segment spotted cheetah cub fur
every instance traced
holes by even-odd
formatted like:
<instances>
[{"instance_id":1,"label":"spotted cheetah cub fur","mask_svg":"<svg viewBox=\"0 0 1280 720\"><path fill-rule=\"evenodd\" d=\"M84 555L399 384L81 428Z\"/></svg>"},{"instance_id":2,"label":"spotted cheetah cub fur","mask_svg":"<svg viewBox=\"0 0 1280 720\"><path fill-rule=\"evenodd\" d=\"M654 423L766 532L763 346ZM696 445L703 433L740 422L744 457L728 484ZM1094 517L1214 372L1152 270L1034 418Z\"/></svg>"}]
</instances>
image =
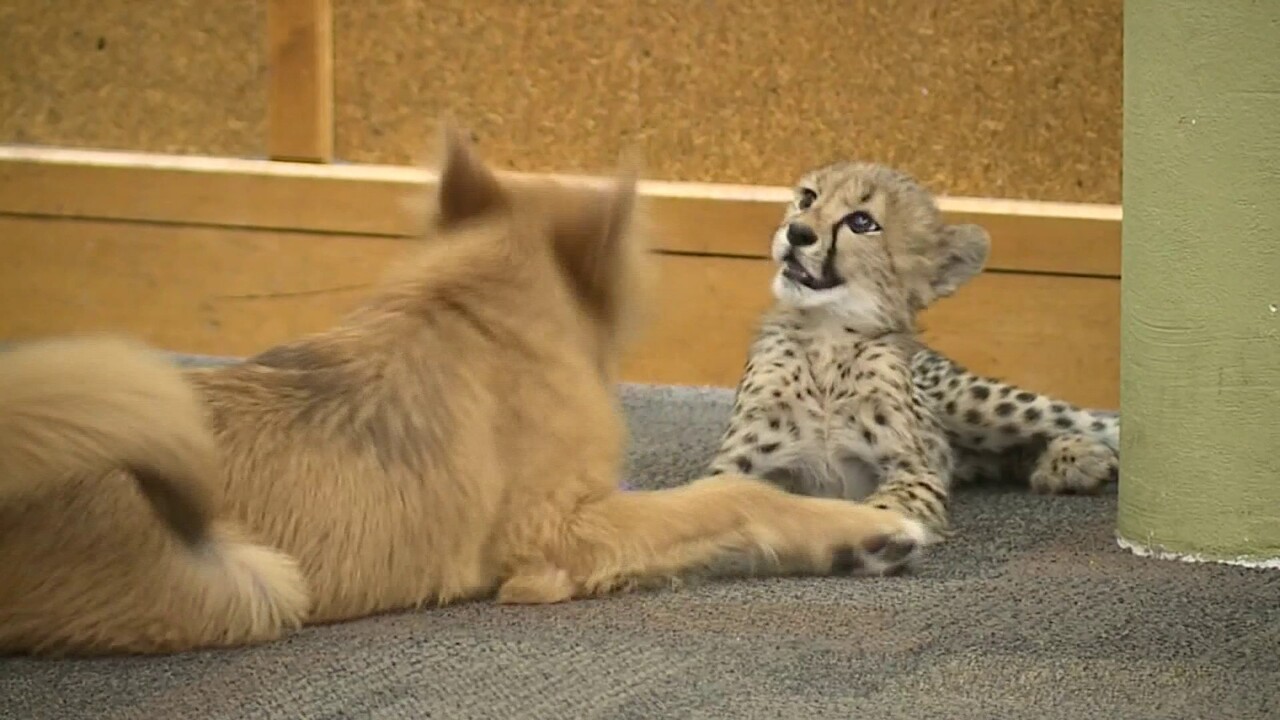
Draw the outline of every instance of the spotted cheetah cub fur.
<instances>
[{"instance_id":1,"label":"spotted cheetah cub fur","mask_svg":"<svg viewBox=\"0 0 1280 720\"><path fill-rule=\"evenodd\" d=\"M949 296L982 270L989 252L990 236L980 225L944 223L931 193L906 174L883 165L841 161L802 176L772 241L771 256L779 266L771 287L777 302L763 317L735 395L732 416L710 468L712 473L744 473L761 477L798 494L855 499L904 513L946 533L952 482L973 479L1034 459L1048 460L1031 481L1052 490L1092 488L1108 475L1113 451L1094 437L1116 431L1111 421L1037 395L975 375L923 345L915 330L917 314L939 298ZM1097 422L1106 426L1092 435L1068 434L1070 430L1097 428Z\"/></svg>"},{"instance_id":2,"label":"spotted cheetah cub fur","mask_svg":"<svg viewBox=\"0 0 1280 720\"><path fill-rule=\"evenodd\" d=\"M925 347L912 359L913 385L924 396L943 423L955 456L954 480L958 485L983 481L1026 480L1034 492L1046 494L1094 494L1118 479L1119 415L1095 413L1062 400L972 372L936 351Z\"/></svg>"}]
</instances>

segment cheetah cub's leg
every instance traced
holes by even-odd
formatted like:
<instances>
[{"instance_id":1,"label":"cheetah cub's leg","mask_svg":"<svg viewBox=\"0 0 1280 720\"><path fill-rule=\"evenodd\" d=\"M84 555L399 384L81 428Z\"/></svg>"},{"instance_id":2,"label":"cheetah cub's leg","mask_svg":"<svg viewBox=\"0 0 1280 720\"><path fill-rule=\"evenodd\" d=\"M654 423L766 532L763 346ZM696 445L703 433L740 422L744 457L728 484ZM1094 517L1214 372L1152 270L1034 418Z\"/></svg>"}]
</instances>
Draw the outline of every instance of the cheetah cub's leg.
<instances>
[{"instance_id":1,"label":"cheetah cub's leg","mask_svg":"<svg viewBox=\"0 0 1280 720\"><path fill-rule=\"evenodd\" d=\"M801 394L799 367L795 363L779 362L775 360L796 356L797 350L766 337L752 347L752 357L736 390L731 416L709 468L711 475L734 473L760 478L791 492L799 492L803 484L801 480L806 464L805 449L811 445L810 428L800 421L797 404Z\"/></svg>"},{"instance_id":2,"label":"cheetah cub's leg","mask_svg":"<svg viewBox=\"0 0 1280 720\"><path fill-rule=\"evenodd\" d=\"M966 479L992 471L1013 472L1028 479L1034 491L1051 493L1095 491L1115 480L1118 463L1119 417L1091 412L1062 401L973 373L932 350L918 352L912 362L913 384L941 421L961 460L956 476Z\"/></svg>"},{"instance_id":3,"label":"cheetah cub's leg","mask_svg":"<svg viewBox=\"0 0 1280 720\"><path fill-rule=\"evenodd\" d=\"M1116 482L1119 470L1118 454L1104 443L1083 434L1072 434L1053 438L1036 458L1030 477L1030 486L1034 492L1046 494L1091 494L1099 492L1106 484Z\"/></svg>"},{"instance_id":4,"label":"cheetah cub's leg","mask_svg":"<svg viewBox=\"0 0 1280 720\"><path fill-rule=\"evenodd\" d=\"M1090 494L1098 492L1109 482L1115 482L1118 475L1118 455L1106 445L1081 434L1069 434L1053 438L1047 442L1038 441L1001 452L976 452L963 448L956 448L956 462L952 480L957 484L1002 482L1012 478L1028 478L1032 491L1044 494Z\"/></svg>"},{"instance_id":5,"label":"cheetah cub's leg","mask_svg":"<svg viewBox=\"0 0 1280 720\"><path fill-rule=\"evenodd\" d=\"M894 392L893 387L907 388L905 376L897 385L880 376L873 375L872 379L881 381L856 390L857 404L851 418L854 422L852 444L862 444L859 450L878 470L880 481L876 489L865 501L875 507L896 509L924 523L941 536L949 534L948 506L953 462L951 448L929 411L904 392Z\"/></svg>"},{"instance_id":6,"label":"cheetah cub's leg","mask_svg":"<svg viewBox=\"0 0 1280 720\"><path fill-rule=\"evenodd\" d=\"M742 474L760 478L791 492L798 492L804 459L801 452L802 432L790 409L782 406L771 408L740 405L736 407L719 447L709 466L710 475Z\"/></svg>"},{"instance_id":7,"label":"cheetah cub's leg","mask_svg":"<svg viewBox=\"0 0 1280 720\"><path fill-rule=\"evenodd\" d=\"M1018 452L997 453L993 452L978 452L959 446L952 442L954 453L953 483L957 486L961 485L996 482L1008 477L1015 477L1026 472L1022 459L1022 453Z\"/></svg>"}]
</instances>

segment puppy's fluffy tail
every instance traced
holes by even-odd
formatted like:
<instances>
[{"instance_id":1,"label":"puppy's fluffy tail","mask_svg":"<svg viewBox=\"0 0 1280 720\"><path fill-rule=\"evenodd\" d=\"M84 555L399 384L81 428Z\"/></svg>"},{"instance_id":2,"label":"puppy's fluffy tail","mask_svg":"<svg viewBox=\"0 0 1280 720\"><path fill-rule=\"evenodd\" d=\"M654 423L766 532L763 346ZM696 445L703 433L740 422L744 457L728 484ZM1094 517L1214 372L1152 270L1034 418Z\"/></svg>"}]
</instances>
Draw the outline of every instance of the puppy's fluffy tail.
<instances>
[{"instance_id":1,"label":"puppy's fluffy tail","mask_svg":"<svg viewBox=\"0 0 1280 720\"><path fill-rule=\"evenodd\" d=\"M211 489L220 471L215 442L198 395L177 368L147 347L116 337L92 336L35 342L0 354L0 505L76 476L91 477L128 469L159 518L185 545L133 560L139 565L106 576L131 578L122 587L84 586L86 573L49 571L60 580L18 593L18 609L0 607L15 619L0 630L0 650L22 648L51 652L167 651L267 641L304 622L310 607L309 591L296 562L282 552L255 544L232 526L215 521ZM141 597L132 585L142 577L158 595ZM81 604L84 596L101 596L87 608Z\"/></svg>"},{"instance_id":2,"label":"puppy's fluffy tail","mask_svg":"<svg viewBox=\"0 0 1280 720\"><path fill-rule=\"evenodd\" d=\"M116 337L90 336L33 342L0 354L0 502L35 492L42 486L79 474L104 474L119 467L129 470L161 520L182 540L193 546L207 539L212 519L210 488L218 469L215 445L196 394L176 367L145 346Z\"/></svg>"}]
</instances>

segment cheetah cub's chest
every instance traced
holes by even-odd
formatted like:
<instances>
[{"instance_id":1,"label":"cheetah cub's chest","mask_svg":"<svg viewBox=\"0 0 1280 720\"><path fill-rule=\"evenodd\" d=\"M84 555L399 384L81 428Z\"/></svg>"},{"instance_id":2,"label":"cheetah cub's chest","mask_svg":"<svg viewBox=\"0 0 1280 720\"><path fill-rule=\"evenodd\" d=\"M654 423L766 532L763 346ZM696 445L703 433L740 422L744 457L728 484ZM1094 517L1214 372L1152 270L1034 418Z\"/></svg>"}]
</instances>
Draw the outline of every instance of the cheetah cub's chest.
<instances>
[{"instance_id":1,"label":"cheetah cub's chest","mask_svg":"<svg viewBox=\"0 0 1280 720\"><path fill-rule=\"evenodd\" d=\"M753 472L803 494L858 499L872 494L884 477L914 452L924 452L917 438L923 417L911 390L908 353L899 338L869 339L847 328L798 327L782 323L764 329L754 346L736 398L733 417L712 470Z\"/></svg>"},{"instance_id":2,"label":"cheetah cub's chest","mask_svg":"<svg viewBox=\"0 0 1280 720\"><path fill-rule=\"evenodd\" d=\"M807 480L825 495L860 498L870 495L880 480L881 445L890 444L881 436L888 431L888 406L895 405L895 390L906 386L894 379L904 375L904 367L896 361L894 348L878 341L861 339L851 334L819 332L799 335L795 340L803 350L802 357L809 386L796 420L799 424L802 452L813 459L810 470L815 476Z\"/></svg>"}]
</instances>

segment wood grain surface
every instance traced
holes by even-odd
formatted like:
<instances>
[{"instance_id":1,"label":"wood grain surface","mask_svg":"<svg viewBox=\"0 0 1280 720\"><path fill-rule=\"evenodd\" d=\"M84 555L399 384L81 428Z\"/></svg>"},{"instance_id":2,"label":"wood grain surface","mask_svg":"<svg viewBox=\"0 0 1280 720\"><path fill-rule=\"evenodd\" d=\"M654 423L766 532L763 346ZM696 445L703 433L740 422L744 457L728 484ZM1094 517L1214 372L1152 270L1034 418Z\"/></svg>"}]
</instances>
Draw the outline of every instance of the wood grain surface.
<instances>
[{"instance_id":1,"label":"wood grain surface","mask_svg":"<svg viewBox=\"0 0 1280 720\"><path fill-rule=\"evenodd\" d=\"M68 332L108 330L132 333L170 350L242 356L305 332L322 329L353 305L390 263L412 250L413 241L393 238L100 221L0 217L0 337L15 340ZM924 314L925 337L935 346L979 371L1005 377L1086 405L1115 406L1118 380L1118 280L991 272ZM623 379L642 382L729 386L736 383L759 313L768 305L769 262L758 259L660 255L662 279L649 328L628 358Z\"/></svg>"},{"instance_id":2,"label":"wood grain surface","mask_svg":"<svg viewBox=\"0 0 1280 720\"><path fill-rule=\"evenodd\" d=\"M406 167L355 165L308 165L262 161L57 149L0 148L0 212L40 215L214 225L336 233L410 236L418 231L413 215L404 211L404 201L415 202L433 187L435 174ZM998 270L1119 277L1121 212L1118 206L945 197L939 201L949 221L981 223L991 233L993 246L988 268ZM684 253L766 257L769 240L792 193L787 188L675 182L644 181L639 188L654 223L656 249ZM575 183L591 179L565 178ZM514 178L538 177L520 173Z\"/></svg>"}]
</instances>

